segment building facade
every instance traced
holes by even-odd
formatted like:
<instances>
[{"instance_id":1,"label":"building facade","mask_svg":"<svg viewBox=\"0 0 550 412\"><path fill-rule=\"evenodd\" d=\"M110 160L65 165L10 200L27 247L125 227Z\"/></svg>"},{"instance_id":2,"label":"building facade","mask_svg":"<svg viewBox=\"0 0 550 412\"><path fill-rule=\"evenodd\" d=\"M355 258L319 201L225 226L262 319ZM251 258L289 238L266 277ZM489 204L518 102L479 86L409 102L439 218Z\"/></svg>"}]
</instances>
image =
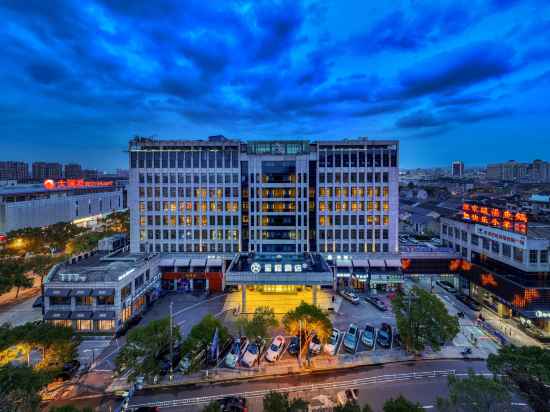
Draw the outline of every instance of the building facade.
<instances>
[{"instance_id":1,"label":"building facade","mask_svg":"<svg viewBox=\"0 0 550 412\"><path fill-rule=\"evenodd\" d=\"M14 180L19 182L23 182L29 180L29 167L28 163L15 161L0 161L0 181L5 181Z\"/></svg>"},{"instance_id":2,"label":"building facade","mask_svg":"<svg viewBox=\"0 0 550 412\"><path fill-rule=\"evenodd\" d=\"M66 164L64 167L64 177L67 179L80 179L84 177L82 166L78 164Z\"/></svg>"},{"instance_id":3,"label":"building facade","mask_svg":"<svg viewBox=\"0 0 550 412\"><path fill-rule=\"evenodd\" d=\"M142 251L204 253L235 253L240 252L283 253L319 252L324 254L341 253L398 253L398 143L394 141L373 141L364 139L311 143L306 141L268 142L243 142L216 137L205 141L161 141L146 139L136 139L130 142L130 169L129 206L131 213L131 250L136 253Z\"/></svg>"},{"instance_id":4,"label":"building facade","mask_svg":"<svg viewBox=\"0 0 550 412\"><path fill-rule=\"evenodd\" d=\"M47 179L61 179L63 176L63 167L60 163L40 162L34 162L32 165L32 176L33 180L41 182Z\"/></svg>"},{"instance_id":5,"label":"building facade","mask_svg":"<svg viewBox=\"0 0 550 412\"><path fill-rule=\"evenodd\" d=\"M454 161L452 164L452 177L456 177L460 178L464 176L464 163L461 161Z\"/></svg>"}]
</instances>

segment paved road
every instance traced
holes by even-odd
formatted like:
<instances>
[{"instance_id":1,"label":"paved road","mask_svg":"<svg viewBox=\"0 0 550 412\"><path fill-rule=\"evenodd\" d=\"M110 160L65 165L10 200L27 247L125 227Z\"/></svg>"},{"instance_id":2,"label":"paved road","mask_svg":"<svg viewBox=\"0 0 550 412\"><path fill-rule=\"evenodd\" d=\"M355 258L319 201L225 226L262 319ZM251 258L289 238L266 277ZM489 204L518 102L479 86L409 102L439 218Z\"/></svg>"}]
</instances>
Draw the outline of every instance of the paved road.
<instances>
[{"instance_id":1,"label":"paved road","mask_svg":"<svg viewBox=\"0 0 550 412\"><path fill-rule=\"evenodd\" d=\"M337 372L332 371L307 375L282 377L253 381L247 381L225 384L198 386L184 389L178 388L171 389L142 391L135 395L132 401L132 405L140 404L157 401L165 401L206 396L215 396L263 390L278 389L315 384L341 382L377 376L415 372L424 372L436 370L454 370L458 373L466 373L470 367L477 372L484 373L488 372L485 363L481 361L445 360L447 361L424 361L355 368ZM446 378L439 378L425 381L422 391L402 382L403 387L409 388L405 394L411 394L411 398L428 404L435 402L436 397L446 395ZM387 398L398 395L398 389L376 390L380 387L387 387L389 382L375 386L358 386L361 393L365 392L369 402L374 406L382 403ZM300 396L308 398L318 395L305 390L300 392ZM185 409L181 407L162 410L186 410L193 411L202 409L198 407L189 407ZM250 400L252 410L257 410L262 401ZM333 394L333 390L329 393Z\"/></svg>"},{"instance_id":2,"label":"paved road","mask_svg":"<svg viewBox=\"0 0 550 412\"><path fill-rule=\"evenodd\" d=\"M0 324L9 323L13 326L17 326L42 319L42 313L41 308L33 308L32 306L37 297L38 296L34 296L13 306L6 307L0 311Z\"/></svg>"}]
</instances>

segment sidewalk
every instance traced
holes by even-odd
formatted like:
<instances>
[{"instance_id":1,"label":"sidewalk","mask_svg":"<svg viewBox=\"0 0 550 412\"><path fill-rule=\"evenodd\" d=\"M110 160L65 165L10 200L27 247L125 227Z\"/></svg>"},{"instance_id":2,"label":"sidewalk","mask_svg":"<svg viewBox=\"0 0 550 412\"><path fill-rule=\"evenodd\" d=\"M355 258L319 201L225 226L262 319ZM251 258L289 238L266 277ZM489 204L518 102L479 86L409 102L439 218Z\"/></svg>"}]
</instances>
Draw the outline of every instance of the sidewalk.
<instances>
[{"instance_id":1,"label":"sidewalk","mask_svg":"<svg viewBox=\"0 0 550 412\"><path fill-rule=\"evenodd\" d=\"M518 328L518 327L513 320L499 318L496 314L485 308L483 308L481 313L487 323L502 334L506 340L515 345L520 346L535 346L544 347L541 343L535 339L529 336Z\"/></svg>"}]
</instances>

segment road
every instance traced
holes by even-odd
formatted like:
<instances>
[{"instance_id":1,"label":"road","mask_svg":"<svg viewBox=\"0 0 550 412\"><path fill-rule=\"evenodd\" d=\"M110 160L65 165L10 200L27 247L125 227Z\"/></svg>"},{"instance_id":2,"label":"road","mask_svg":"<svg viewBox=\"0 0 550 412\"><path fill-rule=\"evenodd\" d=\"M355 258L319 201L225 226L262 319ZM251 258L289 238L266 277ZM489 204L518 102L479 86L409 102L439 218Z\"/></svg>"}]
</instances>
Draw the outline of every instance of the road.
<instances>
[{"instance_id":1,"label":"road","mask_svg":"<svg viewBox=\"0 0 550 412\"><path fill-rule=\"evenodd\" d=\"M139 392L133 397L131 405L136 405L159 401L170 401L196 397L228 395L254 391L271 390L278 390L300 386L326 383L327 389L320 392L318 388L313 391L304 388L299 391L301 397L308 399L322 392L330 396L334 395L338 391L327 387L338 383L386 375L401 374L415 372L425 372L437 370L453 370L458 374L467 373L469 368L479 373L488 373L485 361L446 360L444 361L424 361L390 364L378 366L362 367L336 372L332 371L305 375L280 377L261 380L199 386L183 388L147 390ZM437 396L445 396L447 392L447 378L443 376L436 378L427 378L415 381L391 381L381 384L368 384L356 383L360 393L360 401L370 403L376 410L380 410L383 403L388 398L397 396L402 393L412 400L417 401L426 406L435 405ZM250 398L249 403L251 411L261 411L261 398ZM204 405L186 407L162 408L167 411L174 410L200 411Z\"/></svg>"}]
</instances>

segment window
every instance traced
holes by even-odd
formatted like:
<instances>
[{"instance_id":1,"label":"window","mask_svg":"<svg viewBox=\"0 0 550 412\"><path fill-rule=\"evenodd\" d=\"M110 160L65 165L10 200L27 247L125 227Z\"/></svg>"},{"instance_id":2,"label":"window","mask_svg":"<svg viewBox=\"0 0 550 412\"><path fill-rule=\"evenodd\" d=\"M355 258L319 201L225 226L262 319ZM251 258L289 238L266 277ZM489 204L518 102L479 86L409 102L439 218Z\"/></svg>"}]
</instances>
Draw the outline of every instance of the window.
<instances>
[{"instance_id":1,"label":"window","mask_svg":"<svg viewBox=\"0 0 550 412\"><path fill-rule=\"evenodd\" d=\"M541 250L540 253L540 263L548 263L548 250Z\"/></svg>"},{"instance_id":2,"label":"window","mask_svg":"<svg viewBox=\"0 0 550 412\"><path fill-rule=\"evenodd\" d=\"M51 296L49 299L50 305L70 305L71 303L71 299L70 297L56 296Z\"/></svg>"},{"instance_id":3,"label":"window","mask_svg":"<svg viewBox=\"0 0 550 412\"><path fill-rule=\"evenodd\" d=\"M537 264L538 262L538 251L536 250L530 250L529 253L529 263L532 264Z\"/></svg>"},{"instance_id":4,"label":"window","mask_svg":"<svg viewBox=\"0 0 550 412\"><path fill-rule=\"evenodd\" d=\"M488 250L490 249L490 243L488 239L484 238L482 238L483 248L483 249Z\"/></svg>"},{"instance_id":5,"label":"window","mask_svg":"<svg viewBox=\"0 0 550 412\"><path fill-rule=\"evenodd\" d=\"M502 246L502 252L503 256L510 258L511 258L511 251L512 249L510 245L504 244Z\"/></svg>"},{"instance_id":6,"label":"window","mask_svg":"<svg viewBox=\"0 0 550 412\"><path fill-rule=\"evenodd\" d=\"M446 235L448 230L448 226L445 224L443 224L442 227L442 233Z\"/></svg>"},{"instance_id":7,"label":"window","mask_svg":"<svg viewBox=\"0 0 550 412\"><path fill-rule=\"evenodd\" d=\"M474 245L478 246L479 244L479 236L474 234L472 234L471 237L471 241L472 245Z\"/></svg>"},{"instance_id":8,"label":"window","mask_svg":"<svg viewBox=\"0 0 550 412\"><path fill-rule=\"evenodd\" d=\"M523 250L520 248L513 247L514 256L514 260L518 262L523 263Z\"/></svg>"},{"instance_id":9,"label":"window","mask_svg":"<svg viewBox=\"0 0 550 412\"><path fill-rule=\"evenodd\" d=\"M491 251L496 254L498 254L500 251L500 246L498 242L493 240L492 242L491 240Z\"/></svg>"}]
</instances>

